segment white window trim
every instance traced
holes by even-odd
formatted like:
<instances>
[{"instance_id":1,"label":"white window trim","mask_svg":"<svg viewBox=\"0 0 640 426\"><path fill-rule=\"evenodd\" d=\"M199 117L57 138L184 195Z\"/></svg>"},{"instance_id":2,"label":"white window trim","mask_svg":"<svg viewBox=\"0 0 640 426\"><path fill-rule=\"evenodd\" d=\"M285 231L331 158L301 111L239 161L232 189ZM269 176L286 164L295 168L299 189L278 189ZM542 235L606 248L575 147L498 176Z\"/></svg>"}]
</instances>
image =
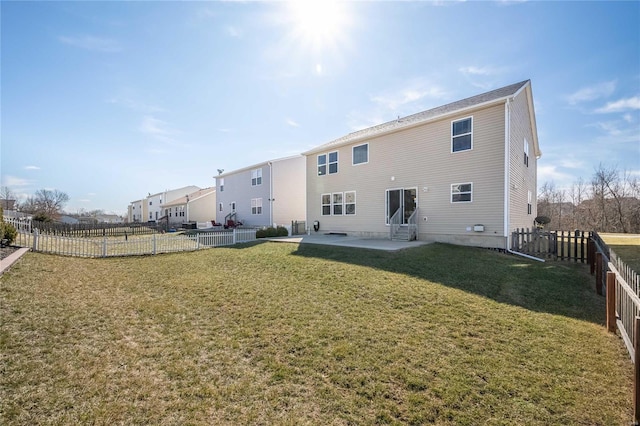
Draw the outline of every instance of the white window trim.
<instances>
[{"instance_id":1,"label":"white window trim","mask_svg":"<svg viewBox=\"0 0 640 426\"><path fill-rule=\"evenodd\" d=\"M326 176L328 173L328 156L325 152L325 154L318 154L317 157L317 164L316 162L317 170L317 175L320 176ZM320 174L320 169L321 165L325 167L325 172L324 174ZM320 164L319 161L320 157L321 157L324 156L325 160L324 164Z\"/></svg>"},{"instance_id":2,"label":"white window trim","mask_svg":"<svg viewBox=\"0 0 640 426\"><path fill-rule=\"evenodd\" d=\"M452 120L450 124L450 145L451 153L456 153L469 151L473 150L474 143L473 130L473 116L468 116L460 119ZM468 134L471 135L471 145L469 149L454 151L454 142L453 127L454 123L461 121L471 119L471 132L462 134L454 136L457 137L463 136Z\"/></svg>"},{"instance_id":3,"label":"white window trim","mask_svg":"<svg viewBox=\"0 0 640 426\"><path fill-rule=\"evenodd\" d=\"M457 183L451 184L450 191L450 196L449 196L451 205L452 204L457 204L472 203L473 201L473 182L460 182L462 183ZM470 200L468 201L453 201L453 197L454 193L453 190L454 186L458 186L461 185L470 185L471 187L469 192L470 194ZM467 192L462 192L463 194Z\"/></svg>"},{"instance_id":4,"label":"white window trim","mask_svg":"<svg viewBox=\"0 0 640 426\"><path fill-rule=\"evenodd\" d=\"M321 194L321 208L320 215L323 216L331 216L332 214L332 203L331 205L332 198L332 194L330 193L323 193L325 194ZM329 203L327 204L323 203L323 197L328 195L329 197ZM325 205L329 207L329 214L324 214L324 209Z\"/></svg>"},{"instance_id":5,"label":"white window trim","mask_svg":"<svg viewBox=\"0 0 640 426\"><path fill-rule=\"evenodd\" d=\"M251 199L251 214L254 215L262 215L263 211L262 198L253 198L255 199ZM254 214L254 210L255 208L255 212Z\"/></svg>"},{"instance_id":6,"label":"white window trim","mask_svg":"<svg viewBox=\"0 0 640 426\"><path fill-rule=\"evenodd\" d=\"M530 190L528 190L528 198L527 209L527 213L528 215L532 215L532 210L533 212L532 205L532 191Z\"/></svg>"},{"instance_id":7,"label":"white window trim","mask_svg":"<svg viewBox=\"0 0 640 426\"><path fill-rule=\"evenodd\" d=\"M223 212L224 206L225 205L221 202L219 202L219 207L218 205L219 211L219 212Z\"/></svg>"},{"instance_id":8,"label":"white window trim","mask_svg":"<svg viewBox=\"0 0 640 426\"><path fill-rule=\"evenodd\" d=\"M327 174L338 174L339 170L339 155L338 151L332 151L327 153ZM336 161L331 163L330 158L331 154L332 154L335 153L336 155ZM332 164L336 164L336 172L331 172L330 169L330 165Z\"/></svg>"},{"instance_id":9,"label":"white window trim","mask_svg":"<svg viewBox=\"0 0 640 426\"><path fill-rule=\"evenodd\" d=\"M529 144L526 138L524 138L524 163L526 167L529 167L529 157L530 159L529 152Z\"/></svg>"},{"instance_id":10,"label":"white window trim","mask_svg":"<svg viewBox=\"0 0 640 426\"><path fill-rule=\"evenodd\" d=\"M258 169L251 170L251 185L254 186L258 186L262 185L262 168L258 168ZM258 181L259 178L259 183Z\"/></svg>"},{"instance_id":11,"label":"white window trim","mask_svg":"<svg viewBox=\"0 0 640 426\"><path fill-rule=\"evenodd\" d=\"M353 166L357 166L361 165L368 164L369 160L369 144L367 143L363 143L365 144L356 145L352 147L352 164ZM355 148L361 147L366 145L367 149L367 161L358 163L355 163Z\"/></svg>"},{"instance_id":12,"label":"white window trim","mask_svg":"<svg viewBox=\"0 0 640 426\"><path fill-rule=\"evenodd\" d=\"M334 216L344 216L344 193L342 192L333 192L335 193L331 193L331 215ZM334 195L338 195L339 193L341 197L341 201L338 205L338 203L334 203ZM339 214L335 214L334 211L334 206L338 206L339 204L341 207L341 213Z\"/></svg>"},{"instance_id":13,"label":"white window trim","mask_svg":"<svg viewBox=\"0 0 640 426\"><path fill-rule=\"evenodd\" d=\"M220 178L220 192L223 192L224 190L224 178Z\"/></svg>"},{"instance_id":14,"label":"white window trim","mask_svg":"<svg viewBox=\"0 0 640 426\"><path fill-rule=\"evenodd\" d=\"M355 190L351 190L353 191L345 191L343 195L343 211L345 216L356 216L357 214L357 195ZM349 193L353 193L353 203L348 203L347 203L346 198L346 194L348 194ZM353 204L354 208L354 213L347 213L347 204L350 204L349 205Z\"/></svg>"}]
</instances>

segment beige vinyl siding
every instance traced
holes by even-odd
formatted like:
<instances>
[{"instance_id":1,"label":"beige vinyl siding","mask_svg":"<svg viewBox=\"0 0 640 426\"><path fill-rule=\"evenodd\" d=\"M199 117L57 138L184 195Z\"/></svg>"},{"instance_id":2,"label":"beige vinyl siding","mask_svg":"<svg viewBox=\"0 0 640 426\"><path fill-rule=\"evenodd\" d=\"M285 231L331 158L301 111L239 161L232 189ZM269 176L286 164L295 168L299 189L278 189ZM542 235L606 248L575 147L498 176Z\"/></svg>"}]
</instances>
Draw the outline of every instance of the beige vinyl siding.
<instances>
[{"instance_id":1,"label":"beige vinyl siding","mask_svg":"<svg viewBox=\"0 0 640 426\"><path fill-rule=\"evenodd\" d=\"M290 226L292 221L305 219L306 211L305 184L306 178L305 158L302 156L293 158L272 162L273 196L274 200L273 205L273 220L274 224L282 226ZM268 202L268 200L263 200L263 206Z\"/></svg>"},{"instance_id":2,"label":"beige vinyl siding","mask_svg":"<svg viewBox=\"0 0 640 426\"><path fill-rule=\"evenodd\" d=\"M468 112L400 131L337 148L339 155L339 173L332 175L317 176L317 153L307 156L307 216L310 223L320 220L320 232L345 232L365 236L387 236L389 229L385 222L385 193L386 189L417 188L420 239L449 240L451 236L475 238L481 236L502 238L504 195L504 103L472 112ZM321 193L356 191L356 216L321 216ZM456 120L473 116L473 150L451 153L451 123ZM451 184L473 182L473 201L469 203L451 203ZM368 164L352 165L352 146L369 143L369 160ZM466 229L482 223L485 227L485 233L475 233Z\"/></svg>"},{"instance_id":3,"label":"beige vinyl siding","mask_svg":"<svg viewBox=\"0 0 640 426\"><path fill-rule=\"evenodd\" d=\"M201 222L209 222L216 219L216 211L217 205L215 192L211 192L189 202L188 207L188 218L190 221Z\"/></svg>"},{"instance_id":4,"label":"beige vinyl siding","mask_svg":"<svg viewBox=\"0 0 640 426\"><path fill-rule=\"evenodd\" d=\"M527 97L527 90L523 90L514 100L511 104L510 121L510 208L509 231L519 228L533 227L533 221L537 215L537 178L536 174L537 166L537 161L533 144L533 131L529 117L529 105ZM524 141L525 137L529 144L529 166L524 165ZM532 191L532 215L527 214L528 191Z\"/></svg>"}]
</instances>

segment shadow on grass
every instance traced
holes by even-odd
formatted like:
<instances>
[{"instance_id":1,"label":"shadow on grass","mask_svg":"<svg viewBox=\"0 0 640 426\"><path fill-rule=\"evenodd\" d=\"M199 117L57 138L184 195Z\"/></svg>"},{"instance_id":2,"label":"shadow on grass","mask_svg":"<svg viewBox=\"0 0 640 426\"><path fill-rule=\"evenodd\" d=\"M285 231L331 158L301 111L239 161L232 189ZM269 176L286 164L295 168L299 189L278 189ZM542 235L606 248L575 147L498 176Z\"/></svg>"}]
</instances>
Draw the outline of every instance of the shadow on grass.
<instances>
[{"instance_id":1,"label":"shadow on grass","mask_svg":"<svg viewBox=\"0 0 640 426\"><path fill-rule=\"evenodd\" d=\"M520 307L533 311L559 315L600 324L605 324L605 299L595 294L594 282L588 271L588 266L578 264L555 262L542 263L486 249L439 244L433 244L395 252L309 244L300 244L293 255L348 263L405 275L440 284L491 299L495 301Z\"/></svg>"}]
</instances>

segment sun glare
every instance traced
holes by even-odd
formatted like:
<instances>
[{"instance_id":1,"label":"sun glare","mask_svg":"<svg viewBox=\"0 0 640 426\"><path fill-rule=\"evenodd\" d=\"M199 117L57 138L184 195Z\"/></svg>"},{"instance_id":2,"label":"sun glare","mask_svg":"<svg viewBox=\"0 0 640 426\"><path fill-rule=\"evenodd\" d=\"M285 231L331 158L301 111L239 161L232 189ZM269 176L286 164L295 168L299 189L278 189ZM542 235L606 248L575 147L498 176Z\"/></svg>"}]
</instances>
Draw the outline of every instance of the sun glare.
<instances>
[{"instance_id":1,"label":"sun glare","mask_svg":"<svg viewBox=\"0 0 640 426\"><path fill-rule=\"evenodd\" d=\"M347 14L343 2L327 0L322 1L314 0L298 0L289 3L291 18L293 25L293 35L305 44L310 45L319 50L338 44L343 36L348 24Z\"/></svg>"}]
</instances>

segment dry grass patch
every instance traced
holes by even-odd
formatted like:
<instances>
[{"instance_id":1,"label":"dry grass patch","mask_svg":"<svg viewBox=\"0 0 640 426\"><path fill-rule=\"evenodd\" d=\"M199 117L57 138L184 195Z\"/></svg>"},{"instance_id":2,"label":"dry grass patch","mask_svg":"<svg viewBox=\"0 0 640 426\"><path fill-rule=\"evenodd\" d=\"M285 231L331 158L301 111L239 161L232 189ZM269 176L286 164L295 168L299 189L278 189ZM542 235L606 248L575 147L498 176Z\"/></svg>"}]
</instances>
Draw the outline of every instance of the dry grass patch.
<instances>
[{"instance_id":1,"label":"dry grass patch","mask_svg":"<svg viewBox=\"0 0 640 426\"><path fill-rule=\"evenodd\" d=\"M6 424L388 424L539 424L623 424L631 420L631 364L620 340L603 330L604 300L594 294L584 266L555 263L540 264L484 250L434 244L393 254L349 248L276 243L258 243L243 246L160 256L117 259L75 259L30 253L0 280L1 354L0 420Z\"/></svg>"},{"instance_id":2,"label":"dry grass patch","mask_svg":"<svg viewBox=\"0 0 640 426\"><path fill-rule=\"evenodd\" d=\"M640 273L640 235L636 234L600 234L601 237L606 244L629 266L637 272Z\"/></svg>"}]
</instances>

